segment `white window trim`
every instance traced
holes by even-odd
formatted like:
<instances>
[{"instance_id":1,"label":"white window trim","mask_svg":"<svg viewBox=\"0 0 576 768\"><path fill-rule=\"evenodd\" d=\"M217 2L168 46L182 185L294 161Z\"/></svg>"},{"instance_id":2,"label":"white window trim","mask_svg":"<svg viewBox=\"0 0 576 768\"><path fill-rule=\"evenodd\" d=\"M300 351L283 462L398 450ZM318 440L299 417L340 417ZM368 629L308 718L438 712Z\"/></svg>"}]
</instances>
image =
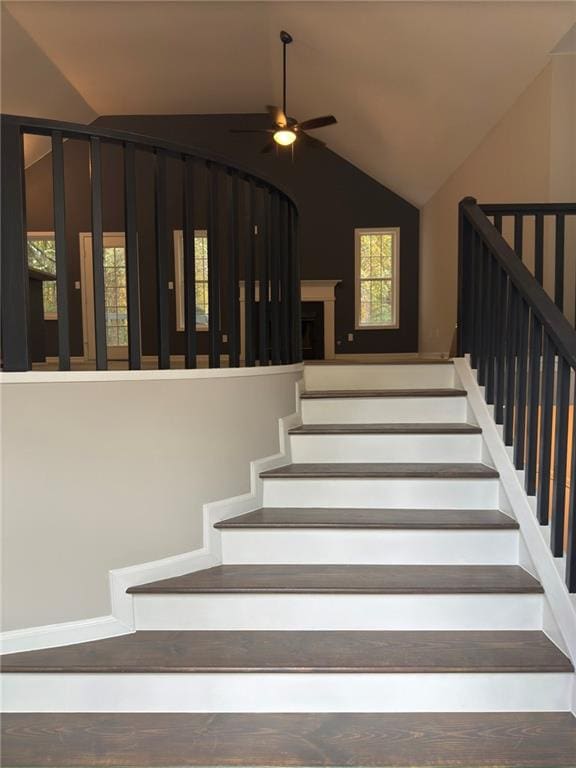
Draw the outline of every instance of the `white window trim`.
<instances>
[{"instance_id":1,"label":"white window trim","mask_svg":"<svg viewBox=\"0 0 576 768\"><path fill-rule=\"evenodd\" d=\"M173 231L174 248L175 270L175 282L174 286L176 305L176 330L180 332L185 331L185 305L183 291L180 290L180 285L184 284L183 266L184 264L183 241L183 229L177 229ZM196 325L196 331L205 332L209 331L210 317L208 312L208 325ZM194 230L194 235L198 234L207 236L207 230L200 228Z\"/></svg>"},{"instance_id":2,"label":"white window trim","mask_svg":"<svg viewBox=\"0 0 576 768\"><path fill-rule=\"evenodd\" d=\"M355 251L355 330L361 331L382 330L391 330L399 328L399 281L400 263L399 259L400 243L400 227L379 228L358 228L354 229ZM367 234L392 234L392 320L389 324L374 325L365 325L360 323L361 309L361 303L360 298L361 294L360 263L360 236Z\"/></svg>"},{"instance_id":3,"label":"white window trim","mask_svg":"<svg viewBox=\"0 0 576 768\"><path fill-rule=\"evenodd\" d=\"M27 231L27 240L46 240L48 239L55 240L55 231ZM44 312L44 320L57 320L58 318L57 312Z\"/></svg>"}]
</instances>

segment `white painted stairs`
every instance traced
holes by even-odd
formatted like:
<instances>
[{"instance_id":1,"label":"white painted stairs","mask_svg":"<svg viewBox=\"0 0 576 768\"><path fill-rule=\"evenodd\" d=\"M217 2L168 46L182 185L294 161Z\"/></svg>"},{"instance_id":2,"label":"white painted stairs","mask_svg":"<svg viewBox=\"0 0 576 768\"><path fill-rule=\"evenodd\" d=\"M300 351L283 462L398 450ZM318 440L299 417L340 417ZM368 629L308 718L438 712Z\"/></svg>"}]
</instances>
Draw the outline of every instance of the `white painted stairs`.
<instances>
[{"instance_id":1,"label":"white painted stairs","mask_svg":"<svg viewBox=\"0 0 576 768\"><path fill-rule=\"evenodd\" d=\"M531 712L571 711L574 693L574 672L503 490L500 479L451 363L401 365L307 365L298 418L288 434L286 458L259 476L260 503L218 521L215 528L221 550L221 565L130 588L136 632L116 638L4 656L4 710L14 712Z\"/></svg>"}]
</instances>

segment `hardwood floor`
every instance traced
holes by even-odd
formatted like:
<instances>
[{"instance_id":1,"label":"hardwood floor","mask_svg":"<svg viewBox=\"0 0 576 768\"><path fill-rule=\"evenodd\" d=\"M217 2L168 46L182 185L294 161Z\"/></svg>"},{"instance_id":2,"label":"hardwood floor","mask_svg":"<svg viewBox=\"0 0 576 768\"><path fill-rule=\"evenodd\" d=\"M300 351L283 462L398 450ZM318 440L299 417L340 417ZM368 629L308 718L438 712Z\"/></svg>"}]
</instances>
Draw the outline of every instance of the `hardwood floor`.
<instances>
[{"instance_id":1,"label":"hardwood floor","mask_svg":"<svg viewBox=\"0 0 576 768\"><path fill-rule=\"evenodd\" d=\"M2 673L88 673L121 673L282 672L286 673L337 672L387 673L524 672L570 672L574 670L569 659L541 631L339 631L146 631L80 644L3 656Z\"/></svg>"},{"instance_id":2,"label":"hardwood floor","mask_svg":"<svg viewBox=\"0 0 576 768\"><path fill-rule=\"evenodd\" d=\"M338 508L261 508L220 522L215 525L217 529L260 528L294 528L399 529L455 530L480 529L518 529L518 523L511 517L497 510L455 510Z\"/></svg>"},{"instance_id":3,"label":"hardwood floor","mask_svg":"<svg viewBox=\"0 0 576 768\"><path fill-rule=\"evenodd\" d=\"M307 463L291 464L268 470L259 474L261 478L372 478L376 479L391 478L419 478L440 479L444 478L459 479L491 479L500 477L496 469L481 463L434 463L430 462L420 463L406 463L402 462L382 463Z\"/></svg>"},{"instance_id":4,"label":"hardwood floor","mask_svg":"<svg viewBox=\"0 0 576 768\"><path fill-rule=\"evenodd\" d=\"M316 593L349 594L481 594L542 593L542 587L531 575L519 566L450 565L224 565L143 585L131 587L127 591L132 594L239 593Z\"/></svg>"},{"instance_id":5,"label":"hardwood floor","mask_svg":"<svg viewBox=\"0 0 576 768\"><path fill-rule=\"evenodd\" d=\"M422 389L410 388L408 389L390 389L368 390L357 389L349 390L311 390L305 391L300 394L300 399L346 399L350 398L354 399L361 398L422 398L433 397L437 398L452 397L466 397L466 391L461 389L453 388L430 388Z\"/></svg>"},{"instance_id":6,"label":"hardwood floor","mask_svg":"<svg viewBox=\"0 0 576 768\"><path fill-rule=\"evenodd\" d=\"M294 435L346 435L351 434L355 435L418 434L428 434L432 435L441 434L479 434L483 431L477 425L466 423L439 423L429 422L427 423L391 423L369 424L304 424L289 430L289 434Z\"/></svg>"},{"instance_id":7,"label":"hardwood floor","mask_svg":"<svg viewBox=\"0 0 576 768\"><path fill-rule=\"evenodd\" d=\"M417 765L433 768L574 768L576 761L576 719L568 713L519 713L426 714L105 714L6 714L2 723L2 751L4 768L32 768L86 766L97 768L160 768L194 766L268 766L322 768L361 766L368 768L412 768Z\"/></svg>"}]
</instances>

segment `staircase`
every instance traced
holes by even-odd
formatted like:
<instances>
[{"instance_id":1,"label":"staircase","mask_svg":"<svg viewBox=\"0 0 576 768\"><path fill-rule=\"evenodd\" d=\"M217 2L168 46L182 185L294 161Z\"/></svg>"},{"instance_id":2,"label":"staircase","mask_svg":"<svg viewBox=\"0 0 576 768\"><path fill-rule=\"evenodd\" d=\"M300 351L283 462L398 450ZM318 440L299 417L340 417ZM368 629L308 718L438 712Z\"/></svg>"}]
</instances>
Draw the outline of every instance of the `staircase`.
<instances>
[{"instance_id":1,"label":"staircase","mask_svg":"<svg viewBox=\"0 0 576 768\"><path fill-rule=\"evenodd\" d=\"M289 431L290 462L261 473L263 507L217 522L222 548L222 565L130 588L137 632L88 643L4 656L4 765L41 765L432 766L576 766L576 722L571 713L575 671L569 658L543 631L547 598L525 555L518 526L506 502L479 427L471 420L466 396L450 363L400 365L307 365L300 401L301 424Z\"/></svg>"}]
</instances>

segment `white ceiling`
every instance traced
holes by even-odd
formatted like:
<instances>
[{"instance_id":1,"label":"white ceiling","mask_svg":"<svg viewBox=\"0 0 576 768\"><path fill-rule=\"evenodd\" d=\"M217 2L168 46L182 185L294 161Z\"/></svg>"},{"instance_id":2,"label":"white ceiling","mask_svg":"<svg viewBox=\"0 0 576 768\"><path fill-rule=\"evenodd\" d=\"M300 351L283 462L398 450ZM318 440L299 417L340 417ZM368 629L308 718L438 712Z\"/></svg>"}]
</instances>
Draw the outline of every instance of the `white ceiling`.
<instances>
[{"instance_id":1,"label":"white ceiling","mask_svg":"<svg viewBox=\"0 0 576 768\"><path fill-rule=\"evenodd\" d=\"M285 28L296 38L289 50L289 113L301 119L332 112L338 117L339 125L316 132L338 153L387 186L421 206L473 150L548 61L548 54L576 20L575 2L49 2L7 2L7 9L96 114L229 113L262 111L264 105L280 101L280 29ZM17 70L10 74L18 84Z\"/></svg>"}]
</instances>

